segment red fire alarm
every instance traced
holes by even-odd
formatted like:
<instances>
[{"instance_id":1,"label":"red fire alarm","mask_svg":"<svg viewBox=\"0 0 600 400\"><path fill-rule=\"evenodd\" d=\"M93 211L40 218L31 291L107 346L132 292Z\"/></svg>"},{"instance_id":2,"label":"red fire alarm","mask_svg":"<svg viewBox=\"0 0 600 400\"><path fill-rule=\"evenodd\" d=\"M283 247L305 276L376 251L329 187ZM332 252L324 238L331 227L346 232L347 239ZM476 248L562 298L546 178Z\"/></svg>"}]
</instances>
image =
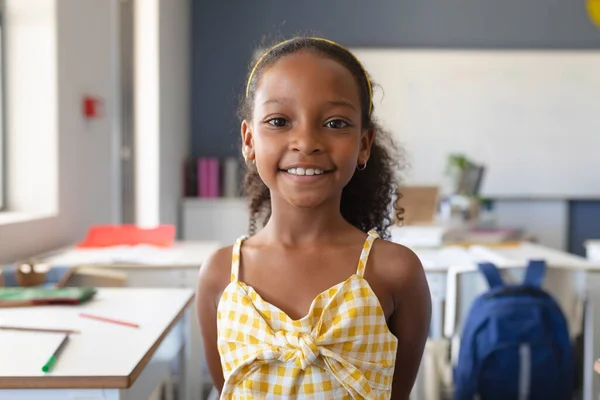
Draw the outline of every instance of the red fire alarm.
<instances>
[{"instance_id":1,"label":"red fire alarm","mask_svg":"<svg viewBox=\"0 0 600 400\"><path fill-rule=\"evenodd\" d=\"M83 108L83 114L86 119L92 119L100 117L102 114L102 101L100 98L89 96L84 96L82 104Z\"/></svg>"}]
</instances>

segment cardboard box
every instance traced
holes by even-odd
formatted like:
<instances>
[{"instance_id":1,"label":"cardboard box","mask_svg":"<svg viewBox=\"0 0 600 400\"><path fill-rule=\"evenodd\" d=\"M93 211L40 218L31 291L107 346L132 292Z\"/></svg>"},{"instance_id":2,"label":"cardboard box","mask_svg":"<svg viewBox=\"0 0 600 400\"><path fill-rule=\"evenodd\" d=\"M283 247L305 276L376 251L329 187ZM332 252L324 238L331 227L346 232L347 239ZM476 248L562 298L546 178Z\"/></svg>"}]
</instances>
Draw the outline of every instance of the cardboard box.
<instances>
[{"instance_id":1,"label":"cardboard box","mask_svg":"<svg viewBox=\"0 0 600 400\"><path fill-rule=\"evenodd\" d=\"M396 219L396 224L409 225L430 225L435 223L438 208L439 186L407 186L399 189L400 194L395 206L404 208L403 221L401 222Z\"/></svg>"}]
</instances>

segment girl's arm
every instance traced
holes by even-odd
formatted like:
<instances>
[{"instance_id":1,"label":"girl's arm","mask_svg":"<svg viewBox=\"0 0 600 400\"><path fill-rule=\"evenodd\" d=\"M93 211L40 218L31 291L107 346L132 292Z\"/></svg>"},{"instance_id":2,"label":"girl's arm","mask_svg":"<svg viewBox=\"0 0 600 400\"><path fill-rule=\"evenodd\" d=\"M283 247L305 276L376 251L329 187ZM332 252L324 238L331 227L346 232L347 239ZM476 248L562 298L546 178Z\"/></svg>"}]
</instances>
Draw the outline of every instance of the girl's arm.
<instances>
[{"instance_id":1,"label":"girl's arm","mask_svg":"<svg viewBox=\"0 0 600 400\"><path fill-rule=\"evenodd\" d=\"M407 400L413 388L421 361L430 326L431 312L431 299L428 285L423 268L419 259L412 251L402 246L394 246L395 256L389 260L395 260L391 264L389 280L394 301L394 311L388 322L391 331L398 338L398 344L395 369L392 390L392 399ZM396 260L401 260L400 266Z\"/></svg>"},{"instance_id":2,"label":"girl's arm","mask_svg":"<svg viewBox=\"0 0 600 400\"><path fill-rule=\"evenodd\" d=\"M224 383L224 378L220 361L217 344L217 310L218 302L223 291L229 282L230 275L231 253L231 247L220 249L203 262L200 271L195 299L195 303L202 336L202 340L204 348L204 354L212 380L214 387L221 393Z\"/></svg>"}]
</instances>

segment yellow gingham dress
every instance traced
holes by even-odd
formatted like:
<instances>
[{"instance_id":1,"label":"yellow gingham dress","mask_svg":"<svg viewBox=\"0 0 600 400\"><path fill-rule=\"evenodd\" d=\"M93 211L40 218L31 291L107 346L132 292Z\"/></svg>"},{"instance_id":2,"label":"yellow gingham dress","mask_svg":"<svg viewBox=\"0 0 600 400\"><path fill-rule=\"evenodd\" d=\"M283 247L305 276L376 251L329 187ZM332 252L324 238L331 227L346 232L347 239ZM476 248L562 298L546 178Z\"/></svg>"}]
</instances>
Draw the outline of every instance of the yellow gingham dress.
<instances>
[{"instance_id":1,"label":"yellow gingham dress","mask_svg":"<svg viewBox=\"0 0 600 400\"><path fill-rule=\"evenodd\" d=\"M233 247L231 281L224 291L218 306L218 347L225 379L221 399L286 399L295 398L318 399L390 399L397 345L397 338L389 331L383 311L377 297L363 276L370 250L375 239L379 237L376 232L370 231L363 248L356 273L344 281L319 294L314 300L307 315L299 320L294 320L275 306L263 300L253 288L238 280L241 244L245 237L239 238Z\"/></svg>"}]
</instances>

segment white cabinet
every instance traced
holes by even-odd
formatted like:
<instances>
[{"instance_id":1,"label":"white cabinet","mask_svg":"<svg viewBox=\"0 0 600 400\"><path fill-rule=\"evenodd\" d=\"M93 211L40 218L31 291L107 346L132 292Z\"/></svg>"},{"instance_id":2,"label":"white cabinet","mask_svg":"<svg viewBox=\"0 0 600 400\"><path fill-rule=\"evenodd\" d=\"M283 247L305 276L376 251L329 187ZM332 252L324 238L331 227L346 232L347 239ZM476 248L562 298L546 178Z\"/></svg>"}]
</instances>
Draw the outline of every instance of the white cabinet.
<instances>
[{"instance_id":1,"label":"white cabinet","mask_svg":"<svg viewBox=\"0 0 600 400\"><path fill-rule=\"evenodd\" d=\"M249 217L249 212L245 200L240 198L217 198L213 199L203 198L185 198L182 204L182 221L181 221L183 240L198 240L217 241L224 245L233 244L238 237L248 233Z\"/></svg>"}]
</instances>

